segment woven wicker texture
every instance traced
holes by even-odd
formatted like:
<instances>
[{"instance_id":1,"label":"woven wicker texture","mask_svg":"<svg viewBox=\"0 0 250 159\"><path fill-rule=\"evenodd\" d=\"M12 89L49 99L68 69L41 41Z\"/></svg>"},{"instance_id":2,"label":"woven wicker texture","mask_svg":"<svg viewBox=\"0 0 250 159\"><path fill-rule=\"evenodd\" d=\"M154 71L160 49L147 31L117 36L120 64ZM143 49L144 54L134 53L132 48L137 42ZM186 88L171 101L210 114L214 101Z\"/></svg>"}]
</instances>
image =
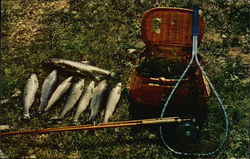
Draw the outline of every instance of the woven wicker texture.
<instances>
[{"instance_id":1,"label":"woven wicker texture","mask_svg":"<svg viewBox=\"0 0 250 159\"><path fill-rule=\"evenodd\" d=\"M141 32L143 41L145 42L147 46L151 47L155 45L178 46L187 47L191 47L192 43L192 11L194 11L189 9L173 8L155 8L145 12L144 15L142 19ZM202 39L204 31L204 24L202 16L200 16L199 23L200 32L199 37L199 42Z\"/></svg>"}]
</instances>

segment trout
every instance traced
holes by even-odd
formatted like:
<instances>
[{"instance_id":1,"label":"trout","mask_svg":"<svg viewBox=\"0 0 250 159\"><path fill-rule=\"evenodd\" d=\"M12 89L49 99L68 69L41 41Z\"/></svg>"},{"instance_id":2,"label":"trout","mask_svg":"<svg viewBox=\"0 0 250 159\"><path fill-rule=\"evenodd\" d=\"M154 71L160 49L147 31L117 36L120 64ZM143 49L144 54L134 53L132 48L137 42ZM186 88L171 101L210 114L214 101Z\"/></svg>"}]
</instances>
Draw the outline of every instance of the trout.
<instances>
[{"instance_id":1,"label":"trout","mask_svg":"<svg viewBox=\"0 0 250 159\"><path fill-rule=\"evenodd\" d=\"M56 82L57 78L57 71L55 70L51 72L47 77L44 82L42 86L40 101L40 105L38 109L38 111L40 114L43 113L45 107L48 103L48 100L51 94Z\"/></svg>"},{"instance_id":2,"label":"trout","mask_svg":"<svg viewBox=\"0 0 250 159\"><path fill-rule=\"evenodd\" d=\"M65 115L68 112L72 109L79 99L82 93L84 86L84 79L80 79L79 82L74 84L69 95L65 104L64 108L59 117L59 119L62 119Z\"/></svg>"},{"instance_id":3,"label":"trout","mask_svg":"<svg viewBox=\"0 0 250 159\"><path fill-rule=\"evenodd\" d=\"M71 84L71 82L73 77L71 76L69 77L61 83L53 93L51 96L51 97L46 108L45 107L45 112L47 112L55 102L59 100L69 88Z\"/></svg>"},{"instance_id":4,"label":"trout","mask_svg":"<svg viewBox=\"0 0 250 159\"><path fill-rule=\"evenodd\" d=\"M75 115L73 121L73 123L78 123L78 119L81 114L85 109L86 111L86 109L89 104L93 94L93 91L95 83L94 81L91 81L87 88L86 89L85 94L82 95L79 101Z\"/></svg>"},{"instance_id":5,"label":"trout","mask_svg":"<svg viewBox=\"0 0 250 159\"><path fill-rule=\"evenodd\" d=\"M104 120L103 122L106 123L108 122L108 120L112 115L120 98L121 94L121 91L122 83L121 82L117 83L117 84L114 88L113 87L109 95L106 106Z\"/></svg>"},{"instance_id":6,"label":"trout","mask_svg":"<svg viewBox=\"0 0 250 159\"><path fill-rule=\"evenodd\" d=\"M35 95L38 89L39 85L38 80L36 74L32 74L28 80L25 87L24 92L24 107L23 118L26 119L30 119L29 110L35 99Z\"/></svg>"}]
</instances>

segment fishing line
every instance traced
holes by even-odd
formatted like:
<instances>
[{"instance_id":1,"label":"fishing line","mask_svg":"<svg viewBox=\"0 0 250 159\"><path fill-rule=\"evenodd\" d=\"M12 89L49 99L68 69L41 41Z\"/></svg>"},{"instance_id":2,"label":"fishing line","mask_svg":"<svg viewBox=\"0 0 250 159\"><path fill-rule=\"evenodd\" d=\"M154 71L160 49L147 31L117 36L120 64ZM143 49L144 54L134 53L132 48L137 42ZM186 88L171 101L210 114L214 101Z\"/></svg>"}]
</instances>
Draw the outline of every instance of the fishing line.
<instances>
[{"instance_id":1,"label":"fishing line","mask_svg":"<svg viewBox=\"0 0 250 159\"><path fill-rule=\"evenodd\" d=\"M195 61L198 66L198 67L204 76L208 83L211 89L215 95L223 112L224 122L225 126L224 131L224 136L217 148L212 151L205 153L196 153L182 152L174 150L173 148L168 145L164 138L163 133L163 129L162 125L159 126L159 130L161 139L163 143L169 150L178 155L188 156L201 157L207 157L213 155L221 150L225 143L228 137L229 132L228 123L229 125L228 118L225 107L222 102L222 101L214 87L200 63L198 57L197 49L198 47L198 37L199 31L198 27L199 17L198 12L199 14L199 6L194 4L193 9L193 21L192 32L193 36L192 43L192 56L188 65L184 71L168 97L164 105L161 113L160 118L163 118L169 103L173 95L189 69L192 63Z\"/></svg>"}]
</instances>

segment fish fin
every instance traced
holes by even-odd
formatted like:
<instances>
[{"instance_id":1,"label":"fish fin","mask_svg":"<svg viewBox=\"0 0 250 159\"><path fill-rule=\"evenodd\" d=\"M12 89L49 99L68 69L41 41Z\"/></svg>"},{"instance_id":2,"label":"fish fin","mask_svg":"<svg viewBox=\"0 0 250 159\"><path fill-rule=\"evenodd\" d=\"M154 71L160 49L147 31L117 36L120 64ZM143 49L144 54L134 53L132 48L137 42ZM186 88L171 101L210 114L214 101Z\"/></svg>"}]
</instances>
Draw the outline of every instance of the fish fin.
<instances>
[{"instance_id":1,"label":"fish fin","mask_svg":"<svg viewBox=\"0 0 250 159\"><path fill-rule=\"evenodd\" d=\"M86 64L90 64L90 62L88 61L80 61L81 63Z\"/></svg>"},{"instance_id":2,"label":"fish fin","mask_svg":"<svg viewBox=\"0 0 250 159\"><path fill-rule=\"evenodd\" d=\"M94 79L97 81L101 81L102 77L103 76L94 76Z\"/></svg>"}]
</instances>

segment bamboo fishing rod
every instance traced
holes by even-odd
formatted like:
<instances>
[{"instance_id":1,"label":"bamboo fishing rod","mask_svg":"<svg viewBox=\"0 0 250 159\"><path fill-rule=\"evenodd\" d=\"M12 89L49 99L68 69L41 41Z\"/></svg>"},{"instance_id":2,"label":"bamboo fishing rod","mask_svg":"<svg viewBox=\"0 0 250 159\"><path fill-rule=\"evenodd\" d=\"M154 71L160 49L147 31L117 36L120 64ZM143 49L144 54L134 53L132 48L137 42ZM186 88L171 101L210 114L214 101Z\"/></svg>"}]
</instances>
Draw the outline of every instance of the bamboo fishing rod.
<instances>
[{"instance_id":1,"label":"bamboo fishing rod","mask_svg":"<svg viewBox=\"0 0 250 159\"><path fill-rule=\"evenodd\" d=\"M16 135L35 134L41 134L53 132L73 131L80 130L90 130L106 128L124 127L131 126L137 126L141 125L158 124L168 123L181 122L187 122L194 121L194 119L190 118L185 118L171 117L168 117L164 118L157 118L151 119L135 120L125 121L106 123L101 123L97 125L90 125L92 124L85 125L73 126L69 126L53 128L42 129L34 130L15 131L10 132L6 132L0 133L0 136Z\"/></svg>"},{"instance_id":2,"label":"bamboo fishing rod","mask_svg":"<svg viewBox=\"0 0 250 159\"><path fill-rule=\"evenodd\" d=\"M105 123L101 123L97 124L100 126L101 125L105 125L118 124L133 123L137 122L141 122L143 120L143 121L154 120L158 119L159 118L156 118L152 119L144 119L136 120L123 121L111 122ZM85 125L77 125L80 127L92 126L96 124L87 124ZM181 118L177 117L166 117L169 119L176 119L176 120ZM65 126L63 127L57 127L60 128L71 128L76 126ZM47 128L50 129L52 128Z\"/></svg>"}]
</instances>

